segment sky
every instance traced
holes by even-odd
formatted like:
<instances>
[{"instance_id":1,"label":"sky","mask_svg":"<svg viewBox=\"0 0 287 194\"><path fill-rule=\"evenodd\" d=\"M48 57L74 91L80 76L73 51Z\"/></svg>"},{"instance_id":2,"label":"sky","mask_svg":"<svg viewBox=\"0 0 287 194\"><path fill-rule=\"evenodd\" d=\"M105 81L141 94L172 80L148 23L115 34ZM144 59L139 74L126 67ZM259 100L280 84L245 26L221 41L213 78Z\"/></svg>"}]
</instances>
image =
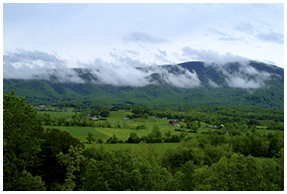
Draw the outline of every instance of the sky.
<instances>
[{"instance_id":1,"label":"sky","mask_svg":"<svg viewBox=\"0 0 287 194\"><path fill-rule=\"evenodd\" d=\"M127 83L131 84L140 76L137 81L144 85L146 75L138 72L134 67L144 67L171 64L177 64L188 61L200 61L224 64L228 62L254 60L271 64L284 68L284 3L171 3L137 3L133 4L125 3L16 3L3 3L3 78L29 78L36 74L44 75L52 69L62 69L68 80L75 74L66 67L107 69L101 74L103 79L109 79L111 83ZM192 72L189 78L193 78L194 85L199 85L196 81L196 72ZM122 73L121 79L113 75ZM171 79L172 75L166 75Z\"/></svg>"},{"instance_id":2,"label":"sky","mask_svg":"<svg viewBox=\"0 0 287 194\"><path fill-rule=\"evenodd\" d=\"M80 67L92 63L97 59L114 64L151 65L174 64L182 62L195 60L220 62L251 59L269 63L282 67L284 66L284 3L266 4L262 3L252 4L247 3L239 4L234 3L228 4L217 3L213 4L202 3L170 4L118 4L114 3L108 4L99 3L83 4L64 3L60 4L56 3L50 4L43 3L39 4L30 4L3 3L3 55L7 58L13 58L12 65L17 67L24 58L28 61L27 65L31 66L37 64L41 66L48 62L53 63L64 61L69 67Z\"/></svg>"}]
</instances>

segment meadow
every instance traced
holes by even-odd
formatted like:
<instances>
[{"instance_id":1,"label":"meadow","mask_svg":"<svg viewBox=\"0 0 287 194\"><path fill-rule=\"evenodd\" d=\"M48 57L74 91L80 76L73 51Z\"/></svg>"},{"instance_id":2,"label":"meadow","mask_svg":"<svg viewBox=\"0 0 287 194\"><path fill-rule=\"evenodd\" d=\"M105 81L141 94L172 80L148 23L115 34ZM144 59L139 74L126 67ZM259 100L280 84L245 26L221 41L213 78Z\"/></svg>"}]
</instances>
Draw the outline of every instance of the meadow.
<instances>
[{"instance_id":1,"label":"meadow","mask_svg":"<svg viewBox=\"0 0 287 194\"><path fill-rule=\"evenodd\" d=\"M171 135L179 135L183 132L179 131L175 131L175 129L180 129L182 125L183 127L187 124L183 122L177 122L181 125L176 127L169 124L170 119L157 118L153 116L149 116L148 119L141 117L129 120L122 120L131 112L124 110L120 110L116 111L111 111L109 117L101 117L108 120L104 120L92 121L98 124L103 123L108 121L112 127L107 128L103 127L75 126L43 126L45 129L50 128L56 128L61 131L65 131L69 133L74 137L85 143L85 147L89 148L93 147L97 149L101 147L106 150L118 150L125 149L136 150L143 146L140 144L121 143L113 144L99 144L95 143L95 142L91 144L87 143L87 139L88 133L93 133L95 140L101 139L105 142L114 135L120 140L124 142L129 138L131 132L136 132L139 137L146 136L151 132L154 125L158 125L163 137L169 130ZM169 149L174 149L178 147L179 143L151 143L147 145L157 153L157 154L162 155ZM197 129L197 133L186 133L186 138L195 138L204 135L202 132L207 132L218 131L218 129L213 129L206 126L211 126L208 124L201 121L201 127ZM284 131L274 130L268 130L261 126L257 126L256 135L266 135L270 133L274 135L277 134L284 136ZM43 114L46 113L50 114L52 118L64 117L69 118L76 113L70 112L64 112L40 111L39 114ZM147 129L135 129L139 125L145 125ZM124 128L123 129L124 124L129 127ZM121 128L118 127L119 124Z\"/></svg>"},{"instance_id":2,"label":"meadow","mask_svg":"<svg viewBox=\"0 0 287 194\"><path fill-rule=\"evenodd\" d=\"M126 116L130 114L130 112L123 110L117 111L111 111L109 117L104 117L101 119L108 119L106 120L92 121L98 123L96 124L107 122L111 123L112 128L93 127L71 126L43 126L45 129L50 128L56 128L62 131L66 131L76 138L77 138L84 142L86 141L87 134L90 132L93 133L96 139L100 138L105 141L114 134L115 134L118 139L123 141L127 140L130 136L130 132L136 132L139 137L146 136L151 132L154 125L158 125L163 136L166 132L170 131L171 135L179 135L182 131L175 131L175 129L180 129L181 127L187 125L183 122L177 122L181 125L176 127L169 124L170 120L149 116L148 120L141 117L135 119L127 120L123 120ZM198 133L187 133L187 137L196 137L202 135L201 132L214 131L218 129L205 128L208 124L201 121L201 126L198 130ZM69 117L76 113L68 112L52 112L40 111L39 114L47 113L51 115L52 118L55 118L61 116ZM147 129L135 129L139 125L145 125ZM115 127L118 123L122 128ZM123 128L124 122L128 128Z\"/></svg>"}]
</instances>

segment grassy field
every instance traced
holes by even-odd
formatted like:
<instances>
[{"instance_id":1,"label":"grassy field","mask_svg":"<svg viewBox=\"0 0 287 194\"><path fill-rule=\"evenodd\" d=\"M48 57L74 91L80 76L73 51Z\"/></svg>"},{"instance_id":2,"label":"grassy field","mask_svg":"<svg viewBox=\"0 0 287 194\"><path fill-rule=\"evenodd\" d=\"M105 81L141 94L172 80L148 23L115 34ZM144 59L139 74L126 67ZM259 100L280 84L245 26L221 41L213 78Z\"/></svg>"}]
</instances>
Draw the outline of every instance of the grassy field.
<instances>
[{"instance_id":1,"label":"grassy field","mask_svg":"<svg viewBox=\"0 0 287 194\"><path fill-rule=\"evenodd\" d=\"M114 134L116 135L118 139L124 141L128 139L131 132L136 132L139 137L146 136L151 132L154 125L158 125L164 137L165 132L171 131L171 135L178 135L183 132L177 131L174 129L178 129L182 126L186 126L184 122L179 122L180 126L178 127L173 126L168 124L169 120L160 118L150 117L148 119L138 118L124 121L123 118L124 118L131 113L123 110L118 111L111 111L110 116L106 118L108 122L110 122L113 128L88 127L74 126L44 126L44 128L56 128L62 131L66 131L75 137L82 141L86 141L86 139L88 132L93 133L96 139L100 138L105 141ZM51 112L41 111L40 114L42 114L45 112L50 114L52 118L59 117L67 117L72 115L75 113L65 112ZM217 129L207 129L203 127L208 124L201 122L202 127L198 129L198 133L187 133L187 136L194 137L200 136L202 131L215 130ZM144 125L148 128L146 129L135 129L139 125ZM117 122L121 125L121 128L116 128L114 127ZM123 122L130 127L124 129L123 127ZM103 123L107 121L93 121L99 123Z\"/></svg>"},{"instance_id":2,"label":"grassy field","mask_svg":"<svg viewBox=\"0 0 287 194\"><path fill-rule=\"evenodd\" d=\"M168 149L174 149L178 147L180 143L153 143L149 144L145 143L133 144L126 143L116 144L98 144L95 143L91 144L86 144L85 147L88 148L93 147L97 149L101 148L105 150L120 150L127 149L133 151L141 150L144 147L148 148L154 151L159 156L163 156Z\"/></svg>"},{"instance_id":3,"label":"grassy field","mask_svg":"<svg viewBox=\"0 0 287 194\"><path fill-rule=\"evenodd\" d=\"M109 136L103 133L99 132L96 128L88 127L70 126L44 126L43 125L44 129L51 128L55 128L60 130L61 131L65 131L69 133L74 137L77 138L83 142L87 141L86 138L89 135L86 135L90 132L93 133L95 138L97 139L101 138L101 139L105 140L109 138Z\"/></svg>"},{"instance_id":4,"label":"grassy field","mask_svg":"<svg viewBox=\"0 0 287 194\"><path fill-rule=\"evenodd\" d=\"M147 150L152 150L152 152L157 154L160 157L165 156L164 155L168 149L176 149L180 143L153 143L149 144L145 143L133 144L128 143L106 144L95 144L97 143L87 144L86 138L89 132L93 133L96 140L101 138L105 143L107 139L115 134L118 139L123 141L127 140L130 136L130 132L136 132L139 137L146 136L151 132L154 125L158 125L163 137L166 131L170 131L172 135L178 135L182 133L181 131L175 131L175 129L179 129L182 125L185 126L185 123L179 121L180 127L175 127L169 124L169 120L164 119L160 118L150 117L148 119L140 118L125 121L123 120L127 115L132 114L128 111L121 110L119 111L111 111L110 117L104 118L113 126L112 128L91 127L71 126L43 126L45 129L50 128L56 128L62 131L66 131L76 138L85 143L85 147L89 148L93 147L97 149L110 150L122 150L127 149L133 152L141 153ZM202 136L201 132L216 131L218 129L205 128L208 123L201 122L201 127L198 129L198 133L187 133L187 136L193 137ZM60 117L64 117L68 118L76 113L70 112L54 112L42 111L38 114L49 113L53 118ZM284 131L267 130L263 127L257 128L255 133L259 135L266 135L270 133L274 134L278 134L284 136ZM268 160L269 158L260 157L256 157L257 161L261 164L264 160ZM136 129L137 126L144 124L148 129ZM115 128L114 126L119 122L122 128ZM124 122L130 127L125 129L124 130L123 125ZM93 122L102 123L106 121L99 120Z\"/></svg>"},{"instance_id":5,"label":"grassy field","mask_svg":"<svg viewBox=\"0 0 287 194\"><path fill-rule=\"evenodd\" d=\"M68 118L75 114L74 112L63 112L49 111L38 111L38 115L39 113L40 115L46 113L51 115L51 119L52 118L67 117Z\"/></svg>"},{"instance_id":6,"label":"grassy field","mask_svg":"<svg viewBox=\"0 0 287 194\"><path fill-rule=\"evenodd\" d=\"M164 136L165 132L171 131L171 135L178 135L182 133L181 131L175 131L175 129L179 129L181 126L185 126L185 122L179 122L180 126L176 127L169 125L169 120L164 119L160 118L150 117L148 119L140 118L125 121L123 120L127 115L132 114L128 111L121 110L117 111L110 111L110 117L105 118L113 127L111 128L92 127L70 126L43 126L45 129L50 128L56 128L62 131L66 131L76 138L83 142L87 142L86 138L89 132L93 133L96 140L100 138L105 142L108 138L113 136L114 133L118 139L123 141L127 140L130 136L130 132L137 132L138 137L147 136L151 132L154 125L157 125L162 133L162 136ZM122 144L106 144L104 145L106 149L116 149L135 148L139 146L139 144L128 144L124 143ZM179 145L176 143L162 143L160 144L149 144L154 146L159 153L163 153L169 148L174 148ZM201 132L213 131L217 131L218 129L205 128L208 123L201 122L201 126L198 130L198 133L187 133L187 136L193 137L202 136ZM54 118L59 117L64 117L68 118L76 113L70 112L60 112L42 111L38 114L42 114L45 112L49 114ZM285 131L266 130L268 129L260 128L256 130L256 134L262 135L266 135L269 133L275 134L278 133L283 136ZM139 125L144 125L148 128L146 129L135 129ZM88 147L95 146L100 146L97 144L84 144ZM123 129L123 123L124 123L130 127ZM118 122L121 126L121 128L114 127ZM106 121L98 120L100 121L94 121L98 124Z\"/></svg>"}]
</instances>

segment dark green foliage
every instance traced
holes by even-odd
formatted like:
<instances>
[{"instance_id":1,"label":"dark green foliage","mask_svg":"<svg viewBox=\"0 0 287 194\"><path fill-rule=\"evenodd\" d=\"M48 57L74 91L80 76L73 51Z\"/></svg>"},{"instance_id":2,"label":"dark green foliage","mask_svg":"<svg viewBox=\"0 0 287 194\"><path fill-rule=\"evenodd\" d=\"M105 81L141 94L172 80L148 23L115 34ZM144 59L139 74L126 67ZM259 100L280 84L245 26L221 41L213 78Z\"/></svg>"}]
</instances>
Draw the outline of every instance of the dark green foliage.
<instances>
[{"instance_id":1,"label":"dark green foliage","mask_svg":"<svg viewBox=\"0 0 287 194\"><path fill-rule=\"evenodd\" d=\"M137 133L133 132L131 132L130 135L129 139L128 137L128 142L131 143L138 143L142 140L137 136Z\"/></svg>"},{"instance_id":2,"label":"dark green foliage","mask_svg":"<svg viewBox=\"0 0 287 194\"><path fill-rule=\"evenodd\" d=\"M194 148L180 147L176 148L178 149L172 150L168 150L165 154L162 161L162 166L167 168L170 172L175 173L178 169L182 165L189 161L193 161L192 162L197 165L201 163L203 160L203 155L202 151L199 150Z\"/></svg>"},{"instance_id":3,"label":"dark green foliage","mask_svg":"<svg viewBox=\"0 0 287 194\"><path fill-rule=\"evenodd\" d=\"M118 143L119 140L118 139L114 133L113 136L108 139L107 138L107 143Z\"/></svg>"},{"instance_id":4,"label":"dark green foliage","mask_svg":"<svg viewBox=\"0 0 287 194\"><path fill-rule=\"evenodd\" d=\"M132 156L130 152L124 151L112 151L110 152L105 152L102 157L102 160L90 160L90 161L87 167L86 176L86 181L84 185L83 189L87 191L125 191L129 190L134 191L160 191L164 189L165 184L170 177L167 171L161 168L155 164L144 160L138 160Z\"/></svg>"},{"instance_id":5,"label":"dark green foliage","mask_svg":"<svg viewBox=\"0 0 287 194\"><path fill-rule=\"evenodd\" d=\"M195 168L196 169L199 167L193 164L195 163L192 161L188 161L182 165L174 176L173 182L170 183L172 183L177 182L178 184L173 188L172 189L173 184L169 185L167 185L167 189L170 190L190 191L193 191L194 188L196 183L195 180L196 177L194 176L195 172Z\"/></svg>"},{"instance_id":6,"label":"dark green foliage","mask_svg":"<svg viewBox=\"0 0 287 194\"><path fill-rule=\"evenodd\" d=\"M257 162L254 157L249 156L245 157L242 155L233 154L230 160L224 157L217 163L208 168L202 168L195 172L194 176L196 176L196 181L195 179L196 185L195 190L212 191L252 191L257 190L262 187L262 182L264 179L261 172L262 168Z\"/></svg>"},{"instance_id":7,"label":"dark green foliage","mask_svg":"<svg viewBox=\"0 0 287 194\"><path fill-rule=\"evenodd\" d=\"M147 126L144 124L140 124L142 125L137 125L135 129L147 129Z\"/></svg>"},{"instance_id":8,"label":"dark green foliage","mask_svg":"<svg viewBox=\"0 0 287 194\"><path fill-rule=\"evenodd\" d=\"M38 154L38 156L33 167L31 167L31 172L38 175L41 175L43 179L48 190L56 189L55 184L61 185L65 183L67 169L60 164L56 156L61 152L66 155L71 145L75 148L80 148L84 149L84 145L77 139L73 137L68 133L64 131L62 132L57 129L48 129L39 133L35 134L35 137L45 140L44 141L41 146L41 150Z\"/></svg>"},{"instance_id":9,"label":"dark green foliage","mask_svg":"<svg viewBox=\"0 0 287 194\"><path fill-rule=\"evenodd\" d=\"M284 139L281 137L272 137L270 141L269 147L268 150L269 157L275 156L283 147L284 149Z\"/></svg>"},{"instance_id":10,"label":"dark green foliage","mask_svg":"<svg viewBox=\"0 0 287 194\"><path fill-rule=\"evenodd\" d=\"M85 138L88 140L88 143L91 143L95 141L95 138L93 136L95 135L90 132L88 133L88 137Z\"/></svg>"},{"instance_id":11,"label":"dark green foliage","mask_svg":"<svg viewBox=\"0 0 287 194\"><path fill-rule=\"evenodd\" d=\"M28 190L32 189L39 190L44 190L46 189L42 180L40 176L36 176L27 169L35 165L35 161L40 150L42 139L33 137L33 133L43 130L37 118L37 114L33 107L29 105L25 105L25 98L20 99L18 96L14 96L14 91L10 94L3 94L3 190Z\"/></svg>"},{"instance_id":12,"label":"dark green foliage","mask_svg":"<svg viewBox=\"0 0 287 194\"><path fill-rule=\"evenodd\" d=\"M160 131L159 127L156 125L154 125L151 134L150 132L144 140L145 142L150 143L161 143L163 139L162 137L162 133Z\"/></svg>"},{"instance_id":13,"label":"dark green foliage","mask_svg":"<svg viewBox=\"0 0 287 194\"><path fill-rule=\"evenodd\" d=\"M213 164L212 159L208 156L204 156L203 161L204 159L204 163L202 164L210 166Z\"/></svg>"}]
</instances>

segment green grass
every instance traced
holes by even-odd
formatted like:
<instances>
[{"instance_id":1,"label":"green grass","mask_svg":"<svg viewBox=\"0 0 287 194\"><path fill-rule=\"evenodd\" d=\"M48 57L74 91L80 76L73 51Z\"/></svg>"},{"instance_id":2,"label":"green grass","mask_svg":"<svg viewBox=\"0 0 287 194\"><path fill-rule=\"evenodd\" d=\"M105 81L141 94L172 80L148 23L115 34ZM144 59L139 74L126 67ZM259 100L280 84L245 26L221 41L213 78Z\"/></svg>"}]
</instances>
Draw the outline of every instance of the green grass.
<instances>
[{"instance_id":1,"label":"green grass","mask_svg":"<svg viewBox=\"0 0 287 194\"><path fill-rule=\"evenodd\" d=\"M46 114L50 114L51 118L68 117L66 118L70 117L76 113L72 112L63 112L49 111L38 111L38 115L39 113L40 115L46 113Z\"/></svg>"},{"instance_id":2,"label":"green grass","mask_svg":"<svg viewBox=\"0 0 287 194\"><path fill-rule=\"evenodd\" d=\"M146 136L151 132L154 125L158 125L163 137L164 137L166 132L170 131L172 135L179 135L183 132L174 130L186 125L184 122L179 122L180 126L176 127L169 125L169 120L164 119L160 118L150 117L147 119L142 118L137 118L125 121L122 119L131 114L131 112L123 110L117 111L110 111L110 117L106 117L107 121L111 123L112 128L87 127L73 126L44 126L44 128L56 128L62 131L66 131L76 138L83 142L87 142L86 138L89 132L93 133L96 140L100 138L105 142L108 138L113 136L114 133L118 139L123 141L127 140L130 136L130 132L136 132L139 137ZM203 128L210 125L201 121L201 127L199 128L197 133L186 133L188 137L192 137L194 138L202 135L201 132L218 131L218 129ZM42 111L38 114L49 113L53 118L60 117L65 117L67 118L71 116L76 113L70 112L60 112ZM106 144L107 149L119 149L131 147L131 148L139 146L137 144ZM284 131L268 130L262 127L256 130L256 134L262 135L270 133L274 134L279 133L279 135L284 135ZM161 153L166 151L170 146L174 147L175 143L161 143L155 145L157 150ZM142 125L142 124L146 125L147 129L135 129L138 125ZM114 128L116 122L120 124L122 128ZM123 129L123 123L129 125L129 128ZM94 122L100 123L107 122L99 120ZM91 147L93 144L86 144L86 147ZM186 131L190 131L187 128Z\"/></svg>"},{"instance_id":3,"label":"green grass","mask_svg":"<svg viewBox=\"0 0 287 194\"><path fill-rule=\"evenodd\" d=\"M179 135L183 132L179 131L175 131L175 129L179 129L182 125L183 126L187 125L183 122L179 122L180 126L176 127L169 125L169 120L164 119L160 118L150 117L147 119L142 118L142 117L129 120L125 121L123 120L127 115L132 114L128 111L121 110L117 111L111 111L110 117L106 117L107 121L111 123L112 128L87 127L73 126L46 126L43 128L56 128L62 131L66 131L76 138L80 139L82 141L86 141L86 139L88 132L93 133L95 138L98 139L100 138L105 141L114 134L116 135L118 139L123 141L127 140L130 136L130 132L136 132L139 137L146 136L151 132L154 125L157 125L162 133L162 136L164 136L166 132L170 131L172 135ZM67 118L75 114L71 112L61 112L43 111L39 111L39 114L43 114L45 112L49 114L54 118L59 117L65 117ZM202 136L201 132L210 130L213 131L217 129L203 128L208 124L201 122L202 127L198 129L198 133L187 133L187 136L192 137ZM144 125L148 128L146 129L135 129L139 125ZM129 129L123 129L123 123L129 125ZM121 128L114 128L114 127L117 122L121 125ZM94 122L101 123L107 122L103 120L96 121Z\"/></svg>"},{"instance_id":4,"label":"green grass","mask_svg":"<svg viewBox=\"0 0 287 194\"><path fill-rule=\"evenodd\" d=\"M127 149L133 151L140 149L142 149L143 146L146 146L152 148L159 156L163 156L168 149L174 149L178 147L179 145L179 143L155 143L147 144L143 143L135 144L124 143L118 144L120 143L114 144L98 144L95 143L87 145L86 143L86 148L89 147L99 148L101 147L105 149L103 150L120 150Z\"/></svg>"},{"instance_id":5,"label":"green grass","mask_svg":"<svg viewBox=\"0 0 287 194\"><path fill-rule=\"evenodd\" d=\"M55 128L60 130L61 131L65 131L71 134L73 137L77 138L81 141L87 141L86 138L87 137L89 132L93 133L96 138L96 139L100 138L104 140L109 138L109 136L103 133L102 133L95 128L89 127L70 126L44 126L43 125L44 129L51 128Z\"/></svg>"}]
</instances>

